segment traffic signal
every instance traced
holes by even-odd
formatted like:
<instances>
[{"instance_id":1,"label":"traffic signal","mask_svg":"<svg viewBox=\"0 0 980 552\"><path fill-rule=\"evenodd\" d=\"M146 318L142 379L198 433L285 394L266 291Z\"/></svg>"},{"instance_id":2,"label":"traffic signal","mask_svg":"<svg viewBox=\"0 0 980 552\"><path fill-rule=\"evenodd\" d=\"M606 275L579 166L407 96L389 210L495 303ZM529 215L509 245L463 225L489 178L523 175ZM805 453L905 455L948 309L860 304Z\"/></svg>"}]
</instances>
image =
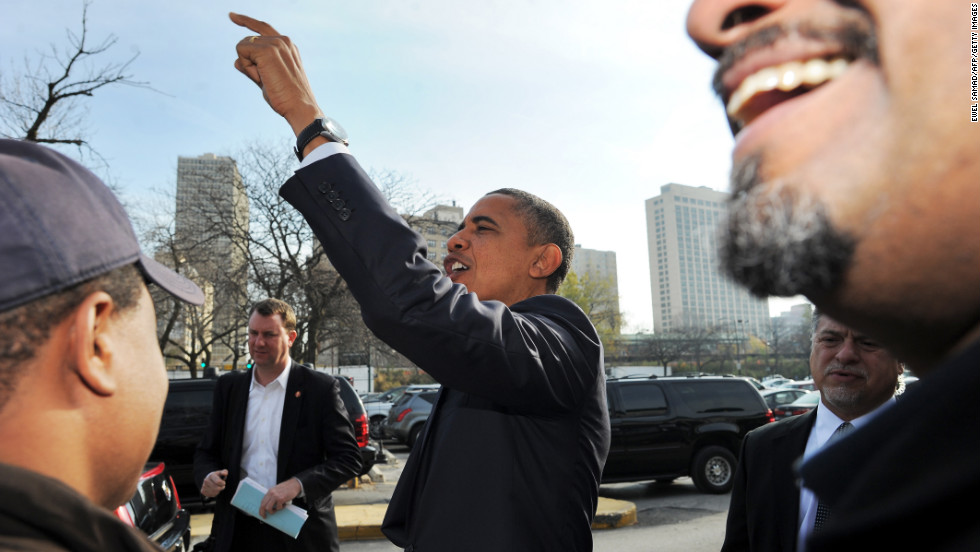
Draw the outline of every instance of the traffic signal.
<instances>
[{"instance_id":1,"label":"traffic signal","mask_svg":"<svg viewBox=\"0 0 980 552\"><path fill-rule=\"evenodd\" d=\"M253 361L249 360L246 365L247 370L248 369L252 369L254 364Z\"/></svg>"}]
</instances>

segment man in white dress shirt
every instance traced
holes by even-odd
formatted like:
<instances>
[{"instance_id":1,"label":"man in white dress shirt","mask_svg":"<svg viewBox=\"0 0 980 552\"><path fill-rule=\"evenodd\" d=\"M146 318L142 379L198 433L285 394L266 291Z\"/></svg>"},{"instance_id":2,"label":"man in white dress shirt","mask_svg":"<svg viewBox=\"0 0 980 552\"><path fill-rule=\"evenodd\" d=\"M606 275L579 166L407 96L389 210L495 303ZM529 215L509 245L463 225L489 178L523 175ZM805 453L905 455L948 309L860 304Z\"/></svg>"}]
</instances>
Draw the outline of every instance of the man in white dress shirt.
<instances>
[{"instance_id":1,"label":"man in white dress shirt","mask_svg":"<svg viewBox=\"0 0 980 552\"><path fill-rule=\"evenodd\" d=\"M808 413L764 426L749 433L744 439L732 494L723 552L803 550L808 535L812 534L819 509L829 516L833 512L825 507L819 508L814 494L806 488L799 488L793 465L801 459L807 459L852 430L857 430L894 403L904 369L901 363L874 340L816 311L814 317L810 367L815 386L822 396L817 408Z\"/></svg>"},{"instance_id":2,"label":"man in white dress shirt","mask_svg":"<svg viewBox=\"0 0 980 552\"><path fill-rule=\"evenodd\" d=\"M358 447L334 378L291 361L289 350L296 337L296 318L292 308L279 299L267 299L253 306L248 323L248 346L255 367L250 371L222 376L216 386L211 425L195 456L195 475L200 483L202 495L218 499L212 534L216 539L216 550L339 550L331 492L358 473L360 466ZM259 521L236 511L229 503L240 481L247 476L269 490L260 503L259 514L263 517L278 512L291 503L307 509L310 517L295 540Z\"/></svg>"}]
</instances>

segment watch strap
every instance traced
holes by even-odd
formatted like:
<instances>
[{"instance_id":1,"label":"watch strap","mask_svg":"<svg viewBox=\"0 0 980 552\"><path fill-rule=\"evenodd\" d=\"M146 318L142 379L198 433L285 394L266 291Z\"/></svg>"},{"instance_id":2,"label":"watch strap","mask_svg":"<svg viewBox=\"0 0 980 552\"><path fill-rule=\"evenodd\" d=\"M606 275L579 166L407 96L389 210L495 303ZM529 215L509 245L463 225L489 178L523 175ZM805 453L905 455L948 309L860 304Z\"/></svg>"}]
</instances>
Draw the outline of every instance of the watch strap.
<instances>
[{"instance_id":1,"label":"watch strap","mask_svg":"<svg viewBox=\"0 0 980 552\"><path fill-rule=\"evenodd\" d=\"M316 118L313 122L304 128L297 136L296 146L294 150L300 162L303 160L303 152L309 143L324 131L323 120L320 118Z\"/></svg>"}]
</instances>

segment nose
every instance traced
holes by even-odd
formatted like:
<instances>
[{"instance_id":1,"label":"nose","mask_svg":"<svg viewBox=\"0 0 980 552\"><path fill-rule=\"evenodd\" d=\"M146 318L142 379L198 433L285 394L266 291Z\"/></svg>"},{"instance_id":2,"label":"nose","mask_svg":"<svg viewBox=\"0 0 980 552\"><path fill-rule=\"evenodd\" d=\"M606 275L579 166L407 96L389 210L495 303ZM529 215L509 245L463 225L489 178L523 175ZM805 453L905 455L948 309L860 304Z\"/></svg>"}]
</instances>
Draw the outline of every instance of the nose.
<instances>
[{"instance_id":1,"label":"nose","mask_svg":"<svg viewBox=\"0 0 980 552\"><path fill-rule=\"evenodd\" d=\"M856 341L852 338L848 338L843 341L840 349L835 356L840 363L844 365L855 364L860 360L860 355Z\"/></svg>"},{"instance_id":2,"label":"nose","mask_svg":"<svg viewBox=\"0 0 980 552\"><path fill-rule=\"evenodd\" d=\"M720 56L724 49L746 36L751 30L767 24L772 15L785 6L790 0L695 0L692 4L687 17L687 30L689 35L703 52L716 59Z\"/></svg>"},{"instance_id":3,"label":"nose","mask_svg":"<svg viewBox=\"0 0 980 552\"><path fill-rule=\"evenodd\" d=\"M464 230L460 230L448 239L447 244L447 248L449 251L462 250L468 245L468 241L464 238L463 234Z\"/></svg>"}]
</instances>

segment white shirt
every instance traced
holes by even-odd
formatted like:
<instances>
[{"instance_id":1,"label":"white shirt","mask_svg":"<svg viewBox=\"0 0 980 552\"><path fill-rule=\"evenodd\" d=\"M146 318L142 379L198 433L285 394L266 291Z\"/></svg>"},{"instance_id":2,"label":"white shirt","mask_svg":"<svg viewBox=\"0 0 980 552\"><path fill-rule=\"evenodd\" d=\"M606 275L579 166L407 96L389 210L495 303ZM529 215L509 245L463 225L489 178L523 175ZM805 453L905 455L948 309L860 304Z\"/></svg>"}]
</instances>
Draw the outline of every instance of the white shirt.
<instances>
[{"instance_id":1,"label":"white shirt","mask_svg":"<svg viewBox=\"0 0 980 552\"><path fill-rule=\"evenodd\" d=\"M243 442L243 451L241 463L242 478L247 476L267 488L271 488L277 484L277 460L283 408L287 383L291 367L291 359L287 359L287 366L276 379L264 386L256 382L254 369L248 397Z\"/></svg>"},{"instance_id":2,"label":"white shirt","mask_svg":"<svg viewBox=\"0 0 980 552\"><path fill-rule=\"evenodd\" d=\"M822 449L837 429L844 421L839 418L820 401L817 407L816 419L810 433L802 459L804 463ZM799 526L797 542L797 552L805 552L805 542L808 535L812 532L818 504L817 500L813 492L805 487L801 487L800 492ZM858 430L884 409L894 404L895 400L894 396L876 409L849 422Z\"/></svg>"},{"instance_id":3,"label":"white shirt","mask_svg":"<svg viewBox=\"0 0 980 552\"><path fill-rule=\"evenodd\" d=\"M326 158L335 154L342 153L349 154L349 148L342 143L338 142L328 142L319 146L318 146L307 155L301 162L299 168L301 169L315 162Z\"/></svg>"}]
</instances>

